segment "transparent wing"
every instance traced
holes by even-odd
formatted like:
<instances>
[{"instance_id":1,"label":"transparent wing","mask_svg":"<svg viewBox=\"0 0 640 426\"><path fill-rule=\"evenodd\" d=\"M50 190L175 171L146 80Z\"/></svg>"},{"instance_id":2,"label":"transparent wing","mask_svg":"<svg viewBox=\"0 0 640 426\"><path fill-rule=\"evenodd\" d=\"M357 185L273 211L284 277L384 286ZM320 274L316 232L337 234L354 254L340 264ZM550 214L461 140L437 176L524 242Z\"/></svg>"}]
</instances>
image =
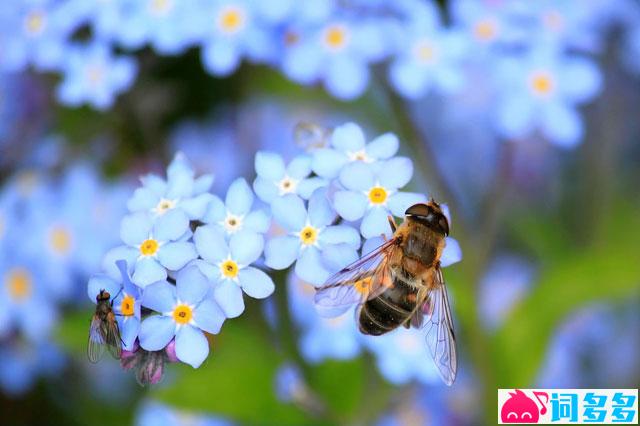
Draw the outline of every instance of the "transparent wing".
<instances>
[{"instance_id":1,"label":"transparent wing","mask_svg":"<svg viewBox=\"0 0 640 426\"><path fill-rule=\"evenodd\" d=\"M122 341L120 333L118 324L113 313L111 313L109 319L106 323L105 335L105 339L109 353L116 359L120 359L121 355L122 345Z\"/></svg>"},{"instance_id":2,"label":"transparent wing","mask_svg":"<svg viewBox=\"0 0 640 426\"><path fill-rule=\"evenodd\" d=\"M391 239L360 259L330 277L324 285L317 289L314 301L319 314L326 317L335 317L341 315L351 307L381 294L384 289L392 285L391 275L388 266L388 261L394 255L394 250L399 247L396 239Z\"/></svg>"},{"instance_id":3,"label":"transparent wing","mask_svg":"<svg viewBox=\"0 0 640 426\"><path fill-rule=\"evenodd\" d=\"M91 321L87 349L87 354L89 361L93 363L97 363L102 357L104 352L104 347L105 341L101 332L101 321L95 314Z\"/></svg>"},{"instance_id":4,"label":"transparent wing","mask_svg":"<svg viewBox=\"0 0 640 426\"><path fill-rule=\"evenodd\" d=\"M457 373L457 357L453 324L450 306L446 287L439 265L435 272L436 276L435 285L429 292L423 305L411 320L412 326L420 328L424 331L426 342L434 362L444 382L449 386L453 384Z\"/></svg>"}]
</instances>

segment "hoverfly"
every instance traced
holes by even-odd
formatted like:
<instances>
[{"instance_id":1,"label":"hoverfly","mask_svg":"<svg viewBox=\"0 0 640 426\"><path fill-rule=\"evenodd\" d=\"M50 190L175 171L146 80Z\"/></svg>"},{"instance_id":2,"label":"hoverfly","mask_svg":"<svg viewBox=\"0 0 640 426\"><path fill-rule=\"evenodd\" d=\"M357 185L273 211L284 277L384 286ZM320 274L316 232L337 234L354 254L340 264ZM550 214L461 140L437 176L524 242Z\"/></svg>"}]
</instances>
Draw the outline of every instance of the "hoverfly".
<instances>
[{"instance_id":1,"label":"hoverfly","mask_svg":"<svg viewBox=\"0 0 640 426\"><path fill-rule=\"evenodd\" d=\"M332 276L317 291L314 302L322 315L336 316L347 311L352 306L357 305L356 315L360 332L370 335L382 335L400 326L417 328L423 331L432 358L444 382L449 386L454 382L457 371L457 358L453 325L447 292L440 265L440 260L445 244L445 239L449 232L449 223L440 205L432 199L427 203L416 204L406 209L404 222L399 227L389 216L389 222L394 235L376 249Z\"/></svg>"},{"instance_id":2,"label":"hoverfly","mask_svg":"<svg viewBox=\"0 0 640 426\"><path fill-rule=\"evenodd\" d=\"M114 358L120 359L122 344L119 328L113 308L113 301L110 294L106 290L102 289L96 297L96 309L91 321L87 351L89 361L96 364L103 356L105 344L108 350Z\"/></svg>"}]
</instances>

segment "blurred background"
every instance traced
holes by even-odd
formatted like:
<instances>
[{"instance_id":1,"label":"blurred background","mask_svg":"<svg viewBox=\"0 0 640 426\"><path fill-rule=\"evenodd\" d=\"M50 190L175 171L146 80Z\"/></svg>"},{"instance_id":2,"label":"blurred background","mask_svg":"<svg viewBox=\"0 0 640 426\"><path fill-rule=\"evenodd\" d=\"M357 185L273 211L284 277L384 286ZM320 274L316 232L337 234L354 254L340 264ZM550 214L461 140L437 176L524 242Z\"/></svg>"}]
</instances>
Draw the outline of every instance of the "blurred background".
<instances>
[{"instance_id":1,"label":"blurred background","mask_svg":"<svg viewBox=\"0 0 640 426\"><path fill-rule=\"evenodd\" d=\"M640 380L640 9L636 0L441 0L271 0L11 0L0 3L0 412L5 425L173 425L214 424L481 425L496 421L497 388L635 388ZM304 150L293 135L297 122L314 123L327 131L349 120L361 124L368 140L388 131L399 135L400 153L414 159L415 173L409 188L448 203L452 217L451 235L460 242L464 260L445 270L456 328L460 363L457 382L450 387L443 385L421 343L398 334L380 342L362 339L351 321L321 320L311 308L312 289L286 272L273 273L276 292L262 302L246 298L247 310L209 341L213 352L198 370L184 364L168 365L161 383L143 388L111 358L94 365L86 360L87 329L94 308L85 293L89 276L100 271L104 254L119 243L119 225L141 174L161 173L178 150L186 154L196 172L216 175L212 192L222 197L237 176L254 181L254 152L269 149L288 159Z\"/></svg>"}]
</instances>

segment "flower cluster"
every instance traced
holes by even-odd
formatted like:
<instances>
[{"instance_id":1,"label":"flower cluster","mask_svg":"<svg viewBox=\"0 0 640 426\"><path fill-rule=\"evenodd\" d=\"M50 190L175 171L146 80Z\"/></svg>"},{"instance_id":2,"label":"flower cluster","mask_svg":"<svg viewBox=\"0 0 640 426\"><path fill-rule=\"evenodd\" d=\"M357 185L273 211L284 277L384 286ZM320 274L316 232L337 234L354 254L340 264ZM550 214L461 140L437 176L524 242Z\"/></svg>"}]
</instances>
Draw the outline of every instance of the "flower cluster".
<instances>
[{"instance_id":1,"label":"flower cluster","mask_svg":"<svg viewBox=\"0 0 640 426\"><path fill-rule=\"evenodd\" d=\"M306 330L300 343L304 356L313 362L326 358L349 358L357 355L365 342L358 334L354 322L345 317L329 320L321 319L310 305L314 286L320 286L334 273L380 244L382 235L392 235L387 216L403 217L408 206L426 201L425 195L403 191L413 175L413 164L409 158L398 156L399 140L388 132L368 142L361 128L354 123L346 123L325 134L322 146L298 154L288 162L275 152L261 151L255 155L256 177L252 187L242 177L232 181L223 198L210 193L213 175L196 176L183 153L178 153L168 168L166 179L153 175L144 176L127 204L130 213L121 221L120 236L123 244L110 250L103 260L103 274L93 276L88 285L88 296L94 302L101 289L112 295L123 344L123 367L144 366L141 382L155 382L161 379L164 360L181 361L197 368L208 357L209 345L206 335L218 333L226 319L234 318L244 313L244 295L258 299L268 298L276 287L262 266L277 270L291 269L288 290L294 320ZM443 260L443 267L460 259L460 249L455 240L448 238ZM134 360L155 354L157 359L152 363Z\"/></svg>"},{"instance_id":2,"label":"flower cluster","mask_svg":"<svg viewBox=\"0 0 640 426\"><path fill-rule=\"evenodd\" d=\"M599 0L555 2L550 0L529 5L519 0L496 2L458 0L450 3L450 23L446 25L435 2L416 0L391 2L340 2L332 0L301 2L278 0L266 3L253 0L152 0L132 1L40 0L6 4L0 10L0 41L4 47L0 65L0 71L19 72L30 66L40 71L56 71L63 76L56 94L61 103L74 106L87 103L100 110L112 106L115 96L131 88L138 69L133 52L149 45L159 55L178 55L193 47L199 48L204 69L217 77L232 74L243 61L269 65L301 85L322 84L332 96L348 101L362 95L368 88L373 64L387 63L387 81L399 95L413 100L434 92L445 95L464 92L471 84L488 88L499 105L493 118L497 132L506 138L524 138L537 130L550 140L568 147L580 141L583 123L575 107L591 99L601 89L600 75L590 56L601 52L605 37L612 26L625 24L630 29L626 51L635 52L640 9L630 0L604 2ZM88 28L90 37L77 37L78 31Z\"/></svg>"}]
</instances>

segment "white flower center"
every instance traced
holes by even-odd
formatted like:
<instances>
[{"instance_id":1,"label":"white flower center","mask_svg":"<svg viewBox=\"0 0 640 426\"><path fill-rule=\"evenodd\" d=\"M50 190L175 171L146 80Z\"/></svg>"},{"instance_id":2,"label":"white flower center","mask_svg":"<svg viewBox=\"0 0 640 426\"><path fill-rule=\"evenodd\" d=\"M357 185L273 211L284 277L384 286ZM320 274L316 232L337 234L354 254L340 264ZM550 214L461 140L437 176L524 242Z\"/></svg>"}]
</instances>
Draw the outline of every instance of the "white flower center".
<instances>
[{"instance_id":1,"label":"white flower center","mask_svg":"<svg viewBox=\"0 0 640 426\"><path fill-rule=\"evenodd\" d=\"M349 160L349 161L353 162L357 161L361 161L365 163L370 163L374 161L374 159L369 156L366 152L365 149L362 149L358 151L353 151L347 152L347 156Z\"/></svg>"},{"instance_id":2,"label":"white flower center","mask_svg":"<svg viewBox=\"0 0 640 426\"><path fill-rule=\"evenodd\" d=\"M244 216L240 216L227 212L226 218L221 223L229 234L232 234L242 229Z\"/></svg>"},{"instance_id":3,"label":"white flower center","mask_svg":"<svg viewBox=\"0 0 640 426\"><path fill-rule=\"evenodd\" d=\"M413 50L413 54L415 58L419 63L425 64L430 64L435 62L437 58L437 50L435 45L430 41L426 39L422 39L417 41L414 45Z\"/></svg>"},{"instance_id":4,"label":"white flower center","mask_svg":"<svg viewBox=\"0 0 640 426\"><path fill-rule=\"evenodd\" d=\"M298 185L299 184L299 180L294 179L286 175L283 179L276 184L279 190L279 195L281 196L290 193L295 193Z\"/></svg>"},{"instance_id":5,"label":"white flower center","mask_svg":"<svg viewBox=\"0 0 640 426\"><path fill-rule=\"evenodd\" d=\"M149 4L149 8L150 12L154 15L159 16L167 15L173 8L174 4L172 0L151 0Z\"/></svg>"},{"instance_id":6,"label":"white flower center","mask_svg":"<svg viewBox=\"0 0 640 426\"><path fill-rule=\"evenodd\" d=\"M37 36L41 34L44 30L47 22L45 13L40 10L34 10L29 12L24 21L24 27L26 31L29 36Z\"/></svg>"},{"instance_id":7,"label":"white flower center","mask_svg":"<svg viewBox=\"0 0 640 426\"><path fill-rule=\"evenodd\" d=\"M174 208L176 206L177 202L176 200L173 200L162 198L154 208L152 208L152 212L158 215L162 215L163 214L167 211Z\"/></svg>"}]
</instances>

